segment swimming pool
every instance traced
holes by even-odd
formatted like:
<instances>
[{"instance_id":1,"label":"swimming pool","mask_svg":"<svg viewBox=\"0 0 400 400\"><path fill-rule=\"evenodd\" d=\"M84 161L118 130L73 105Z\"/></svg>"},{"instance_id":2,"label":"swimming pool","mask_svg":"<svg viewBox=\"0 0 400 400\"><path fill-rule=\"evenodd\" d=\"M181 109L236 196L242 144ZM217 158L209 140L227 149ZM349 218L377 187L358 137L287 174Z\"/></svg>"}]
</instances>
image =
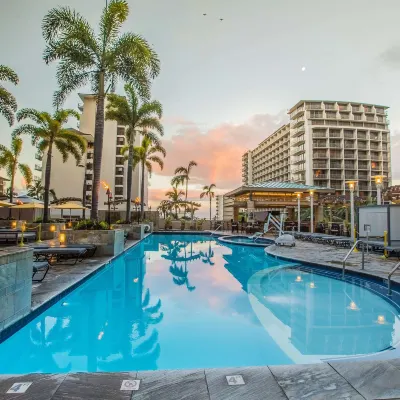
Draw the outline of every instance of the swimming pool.
<instances>
[{"instance_id":1,"label":"swimming pool","mask_svg":"<svg viewBox=\"0 0 400 400\"><path fill-rule=\"evenodd\" d=\"M151 236L113 261L110 265L42 314L0 345L0 373L19 373L40 372L57 373L71 371L117 371L252 366L314 362L327 358L379 352L397 343L399 335L399 316L395 307L369 290L306 270L298 270L291 264L266 256L262 248L218 244L214 238L208 236L172 234Z\"/></svg>"}]
</instances>

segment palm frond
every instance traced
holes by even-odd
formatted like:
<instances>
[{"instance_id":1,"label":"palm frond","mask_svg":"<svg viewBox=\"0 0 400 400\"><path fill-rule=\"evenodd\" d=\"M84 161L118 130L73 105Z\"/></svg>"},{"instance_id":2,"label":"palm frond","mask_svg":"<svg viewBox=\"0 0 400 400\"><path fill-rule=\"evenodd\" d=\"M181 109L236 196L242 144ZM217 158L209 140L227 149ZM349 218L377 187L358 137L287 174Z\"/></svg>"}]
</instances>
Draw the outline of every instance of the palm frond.
<instances>
[{"instance_id":1,"label":"palm frond","mask_svg":"<svg viewBox=\"0 0 400 400\"><path fill-rule=\"evenodd\" d=\"M19 79L17 73L16 75L15 71L8 67L4 65L0 65L0 81L5 81L13 83L15 85L17 85L19 83Z\"/></svg>"},{"instance_id":2,"label":"palm frond","mask_svg":"<svg viewBox=\"0 0 400 400\"><path fill-rule=\"evenodd\" d=\"M108 7L104 7L100 22L100 39L104 44L112 42L116 39L121 28L123 24L127 18L129 13L129 8L128 3L124 0L111 0Z\"/></svg>"},{"instance_id":3,"label":"palm frond","mask_svg":"<svg viewBox=\"0 0 400 400\"><path fill-rule=\"evenodd\" d=\"M20 154L22 150L23 141L22 140L20 137L13 137L11 143L11 150L13 154L13 156L17 158Z\"/></svg>"},{"instance_id":4,"label":"palm frond","mask_svg":"<svg viewBox=\"0 0 400 400\"><path fill-rule=\"evenodd\" d=\"M21 162L18 166L19 169L22 175L25 180L27 185L30 185L33 179L33 175L32 171L28 165L26 164L21 164Z\"/></svg>"}]
</instances>

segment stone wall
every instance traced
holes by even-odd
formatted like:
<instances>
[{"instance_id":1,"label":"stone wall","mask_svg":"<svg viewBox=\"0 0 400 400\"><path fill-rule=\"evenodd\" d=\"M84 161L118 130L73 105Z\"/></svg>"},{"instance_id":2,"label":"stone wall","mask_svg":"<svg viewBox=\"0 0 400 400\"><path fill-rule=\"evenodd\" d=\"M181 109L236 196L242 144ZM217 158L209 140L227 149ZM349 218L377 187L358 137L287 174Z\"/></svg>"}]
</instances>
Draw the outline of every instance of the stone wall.
<instances>
[{"instance_id":1,"label":"stone wall","mask_svg":"<svg viewBox=\"0 0 400 400\"><path fill-rule=\"evenodd\" d=\"M9 247L0 249L0 331L24 316L30 313L31 307L32 281L33 250L27 248Z\"/></svg>"},{"instance_id":2,"label":"stone wall","mask_svg":"<svg viewBox=\"0 0 400 400\"><path fill-rule=\"evenodd\" d=\"M66 238L66 244L95 244L97 248L95 256L116 256L124 251L124 229L113 229L111 230L64 230L60 233L64 233Z\"/></svg>"}]
</instances>

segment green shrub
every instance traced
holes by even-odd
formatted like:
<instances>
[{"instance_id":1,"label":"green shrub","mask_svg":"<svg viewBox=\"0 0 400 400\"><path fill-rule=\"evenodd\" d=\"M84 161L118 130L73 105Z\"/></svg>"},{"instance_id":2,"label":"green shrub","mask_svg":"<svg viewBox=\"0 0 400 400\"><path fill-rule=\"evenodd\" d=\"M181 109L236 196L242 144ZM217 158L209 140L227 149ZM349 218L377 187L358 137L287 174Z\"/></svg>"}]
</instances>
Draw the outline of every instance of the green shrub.
<instances>
[{"instance_id":1,"label":"green shrub","mask_svg":"<svg viewBox=\"0 0 400 400\"><path fill-rule=\"evenodd\" d=\"M106 222L102 221L87 220L83 220L79 222L74 226L74 230L108 230L109 228L108 224Z\"/></svg>"}]
</instances>

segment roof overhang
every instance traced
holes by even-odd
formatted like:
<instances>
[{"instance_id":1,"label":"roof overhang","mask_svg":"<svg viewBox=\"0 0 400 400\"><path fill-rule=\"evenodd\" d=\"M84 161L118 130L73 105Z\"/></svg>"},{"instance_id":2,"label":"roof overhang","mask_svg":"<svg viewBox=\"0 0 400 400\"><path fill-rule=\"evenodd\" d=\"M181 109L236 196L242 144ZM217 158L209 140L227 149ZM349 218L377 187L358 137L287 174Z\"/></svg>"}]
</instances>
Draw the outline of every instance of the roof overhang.
<instances>
[{"instance_id":1,"label":"roof overhang","mask_svg":"<svg viewBox=\"0 0 400 400\"><path fill-rule=\"evenodd\" d=\"M302 192L306 193L311 191L317 193L321 193L325 194L334 193L335 189L320 187L299 184L295 184L286 182L265 182L265 183L249 185L242 186L232 191L225 194L224 196L229 197L233 197L241 195L249 194L251 192L261 192L265 193L272 192L278 192L296 194L294 193Z\"/></svg>"}]
</instances>

